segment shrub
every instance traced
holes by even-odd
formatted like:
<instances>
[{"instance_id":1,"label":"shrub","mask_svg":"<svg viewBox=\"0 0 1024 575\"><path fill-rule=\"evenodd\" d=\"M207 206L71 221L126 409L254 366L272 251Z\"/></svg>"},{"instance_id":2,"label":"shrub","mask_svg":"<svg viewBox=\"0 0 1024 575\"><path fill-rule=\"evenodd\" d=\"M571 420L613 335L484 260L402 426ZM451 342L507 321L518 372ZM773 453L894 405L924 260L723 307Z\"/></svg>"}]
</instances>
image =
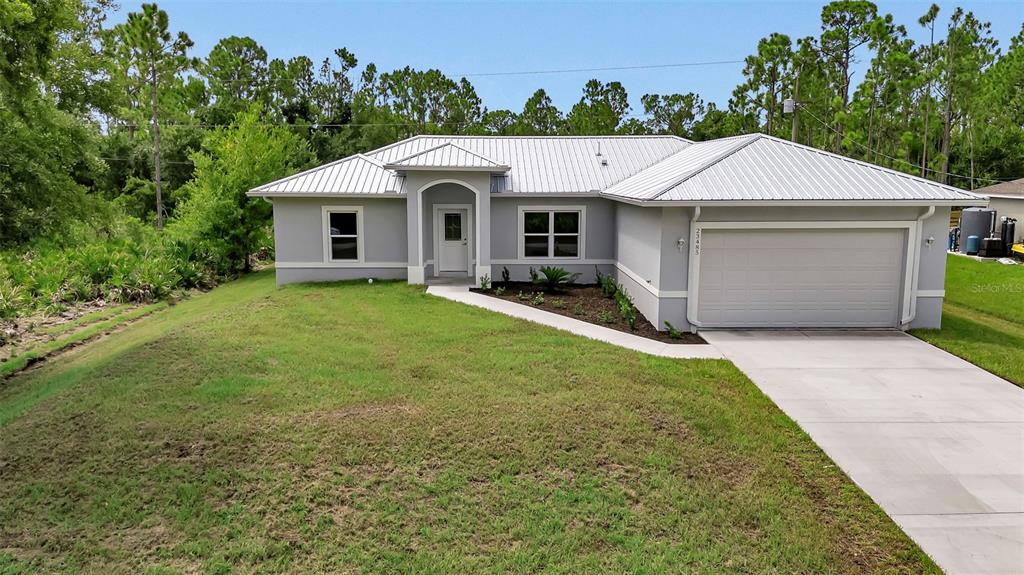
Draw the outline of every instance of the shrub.
<instances>
[{"instance_id":1,"label":"shrub","mask_svg":"<svg viewBox=\"0 0 1024 575\"><path fill-rule=\"evenodd\" d=\"M683 335L681 331L673 326L667 319L664 323L669 336L672 339L681 339Z\"/></svg>"},{"instance_id":2,"label":"shrub","mask_svg":"<svg viewBox=\"0 0 1024 575\"><path fill-rule=\"evenodd\" d=\"M602 316L601 317L603 322L608 323L613 323L614 319L614 318L610 311L606 310L602 312Z\"/></svg>"},{"instance_id":3,"label":"shrub","mask_svg":"<svg viewBox=\"0 0 1024 575\"><path fill-rule=\"evenodd\" d=\"M0 319L8 319L18 316L26 306L28 300L27 295L23 287L14 283L9 279L0 279Z\"/></svg>"},{"instance_id":4,"label":"shrub","mask_svg":"<svg viewBox=\"0 0 1024 575\"><path fill-rule=\"evenodd\" d=\"M545 300L543 293L539 292L537 292L534 296L532 300L533 304L538 306L543 304Z\"/></svg>"},{"instance_id":5,"label":"shrub","mask_svg":"<svg viewBox=\"0 0 1024 575\"><path fill-rule=\"evenodd\" d=\"M502 282L506 285L510 283L510 274L509 270L507 266L503 266L502 273Z\"/></svg>"},{"instance_id":6,"label":"shrub","mask_svg":"<svg viewBox=\"0 0 1024 575\"><path fill-rule=\"evenodd\" d=\"M631 330L636 330L638 318L637 312L631 298L625 290L618 286L615 296L615 300L622 318Z\"/></svg>"},{"instance_id":7,"label":"shrub","mask_svg":"<svg viewBox=\"0 0 1024 575\"><path fill-rule=\"evenodd\" d=\"M538 280L538 275L535 269L531 266L528 271L530 279L531 282L536 283Z\"/></svg>"},{"instance_id":8,"label":"shrub","mask_svg":"<svg viewBox=\"0 0 1024 575\"><path fill-rule=\"evenodd\" d=\"M517 299L521 301L527 301L531 299L531 295L527 294L526 295L523 291L519 291L517 295Z\"/></svg>"},{"instance_id":9,"label":"shrub","mask_svg":"<svg viewBox=\"0 0 1024 575\"><path fill-rule=\"evenodd\" d=\"M570 273L564 269L559 267L546 266L540 268L540 272L544 277L535 279L533 281L543 286L546 291L553 293L572 283L579 277L579 273Z\"/></svg>"},{"instance_id":10,"label":"shrub","mask_svg":"<svg viewBox=\"0 0 1024 575\"><path fill-rule=\"evenodd\" d=\"M599 278L599 283L602 293L605 297L612 298L614 297L619 288L614 279L611 275L602 275Z\"/></svg>"},{"instance_id":11,"label":"shrub","mask_svg":"<svg viewBox=\"0 0 1024 575\"><path fill-rule=\"evenodd\" d=\"M480 288L484 290L489 290L491 286L491 280L489 274L485 274L480 276L479 280L480 284Z\"/></svg>"},{"instance_id":12,"label":"shrub","mask_svg":"<svg viewBox=\"0 0 1024 575\"><path fill-rule=\"evenodd\" d=\"M579 316L584 315L584 309L581 303L577 302L573 307L573 314Z\"/></svg>"},{"instance_id":13,"label":"shrub","mask_svg":"<svg viewBox=\"0 0 1024 575\"><path fill-rule=\"evenodd\" d=\"M564 299L559 298L552 301L552 305L557 309L563 309L566 307L566 303Z\"/></svg>"},{"instance_id":14,"label":"shrub","mask_svg":"<svg viewBox=\"0 0 1024 575\"><path fill-rule=\"evenodd\" d=\"M495 293L497 296L501 296L505 293L506 289L504 286L500 286L495 289Z\"/></svg>"}]
</instances>

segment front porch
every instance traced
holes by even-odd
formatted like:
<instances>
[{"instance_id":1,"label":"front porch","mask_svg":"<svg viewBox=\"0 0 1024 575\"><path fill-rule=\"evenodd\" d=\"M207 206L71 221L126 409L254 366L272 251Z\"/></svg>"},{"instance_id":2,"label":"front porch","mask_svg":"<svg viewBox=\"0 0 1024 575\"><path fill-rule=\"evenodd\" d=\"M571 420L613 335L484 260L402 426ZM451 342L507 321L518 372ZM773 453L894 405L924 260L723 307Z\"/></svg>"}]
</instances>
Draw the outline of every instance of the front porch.
<instances>
[{"instance_id":1,"label":"front porch","mask_svg":"<svg viewBox=\"0 0 1024 575\"><path fill-rule=\"evenodd\" d=\"M443 173L424 171L410 171L405 174L411 191L407 203L407 216L410 223L408 281L412 284L447 285L478 285L482 275L490 276L490 222L489 173Z\"/></svg>"}]
</instances>

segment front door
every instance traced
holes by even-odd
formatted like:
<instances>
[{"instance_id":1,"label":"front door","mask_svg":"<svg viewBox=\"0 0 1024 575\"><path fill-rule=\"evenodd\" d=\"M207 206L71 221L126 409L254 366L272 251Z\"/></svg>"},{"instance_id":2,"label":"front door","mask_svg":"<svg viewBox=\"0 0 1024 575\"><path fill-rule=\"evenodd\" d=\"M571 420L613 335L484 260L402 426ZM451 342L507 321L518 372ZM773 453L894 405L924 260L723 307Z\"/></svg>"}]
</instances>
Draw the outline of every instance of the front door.
<instances>
[{"instance_id":1,"label":"front door","mask_svg":"<svg viewBox=\"0 0 1024 575\"><path fill-rule=\"evenodd\" d=\"M468 272L469 257L468 236L468 209L441 209L438 213L440 232L439 243L438 272Z\"/></svg>"}]
</instances>

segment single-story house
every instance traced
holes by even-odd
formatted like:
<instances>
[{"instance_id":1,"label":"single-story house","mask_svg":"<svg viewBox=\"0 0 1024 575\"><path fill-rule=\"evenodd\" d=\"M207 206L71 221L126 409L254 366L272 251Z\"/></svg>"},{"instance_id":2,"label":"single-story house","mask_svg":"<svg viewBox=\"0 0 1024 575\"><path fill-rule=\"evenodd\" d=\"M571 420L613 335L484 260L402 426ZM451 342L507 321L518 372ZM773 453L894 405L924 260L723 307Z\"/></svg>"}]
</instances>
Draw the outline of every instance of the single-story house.
<instances>
[{"instance_id":1,"label":"single-story house","mask_svg":"<svg viewBox=\"0 0 1024 575\"><path fill-rule=\"evenodd\" d=\"M1018 220L1014 239L1014 243L1021 243L1024 239L1024 178L999 183L975 190L974 192L990 198L989 207L996 210L997 219L1006 216Z\"/></svg>"},{"instance_id":2,"label":"single-story house","mask_svg":"<svg viewBox=\"0 0 1024 575\"><path fill-rule=\"evenodd\" d=\"M453 275L477 284L484 275L499 280L506 268L514 281L528 279L530 268L552 265L581 274L581 281L594 281L596 270L616 276L647 319L663 330L665 320L680 328L881 328L938 327L940 322L950 206L987 205L984 197L917 177L758 133L697 143L671 136L549 137L416 136L367 153L354 155L253 189L248 194L273 202L277 283L376 278L403 279L417 285Z\"/></svg>"}]
</instances>

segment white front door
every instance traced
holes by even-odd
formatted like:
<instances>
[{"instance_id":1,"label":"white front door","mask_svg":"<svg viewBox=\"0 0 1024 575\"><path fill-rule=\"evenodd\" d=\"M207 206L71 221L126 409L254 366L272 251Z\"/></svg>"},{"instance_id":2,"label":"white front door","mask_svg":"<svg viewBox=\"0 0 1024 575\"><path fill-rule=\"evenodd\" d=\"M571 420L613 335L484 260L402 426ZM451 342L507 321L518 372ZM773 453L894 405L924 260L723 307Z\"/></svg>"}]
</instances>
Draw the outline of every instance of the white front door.
<instances>
[{"instance_id":1,"label":"white front door","mask_svg":"<svg viewBox=\"0 0 1024 575\"><path fill-rule=\"evenodd\" d=\"M438 266L438 272L469 272L469 242L468 209L450 209L446 208L438 211L438 220L435 225L439 227Z\"/></svg>"}]
</instances>

